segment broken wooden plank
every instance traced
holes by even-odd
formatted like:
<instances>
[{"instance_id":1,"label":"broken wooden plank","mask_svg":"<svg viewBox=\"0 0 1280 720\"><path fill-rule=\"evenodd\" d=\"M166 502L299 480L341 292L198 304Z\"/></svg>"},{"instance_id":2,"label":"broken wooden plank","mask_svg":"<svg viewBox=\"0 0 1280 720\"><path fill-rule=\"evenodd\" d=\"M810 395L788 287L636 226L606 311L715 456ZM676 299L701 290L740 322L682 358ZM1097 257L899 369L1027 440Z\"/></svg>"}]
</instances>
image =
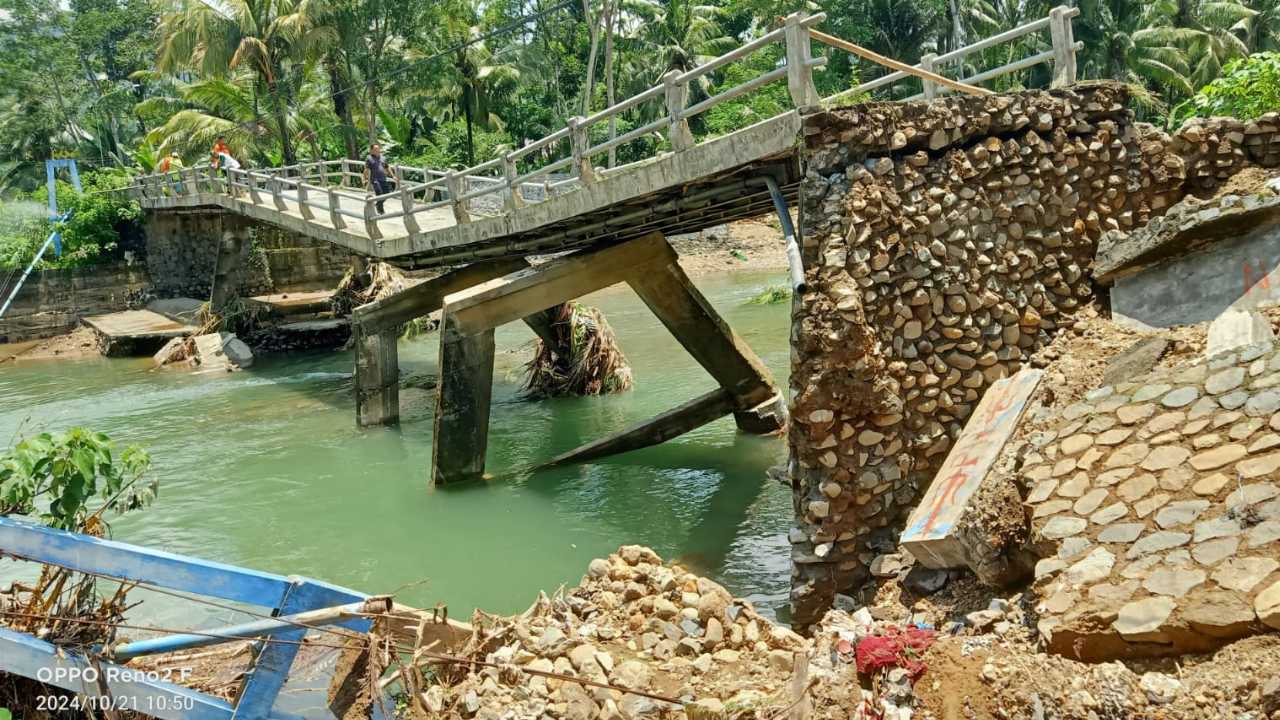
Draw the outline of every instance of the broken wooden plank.
<instances>
[{"instance_id":1,"label":"broken wooden plank","mask_svg":"<svg viewBox=\"0 0 1280 720\"><path fill-rule=\"evenodd\" d=\"M986 391L921 501L910 516L900 542L922 565L932 568L947 568L966 566L965 550L956 533L956 524L1020 421L1027 404L1043 375L1042 370L1024 369L1012 377L999 380Z\"/></svg>"}]
</instances>

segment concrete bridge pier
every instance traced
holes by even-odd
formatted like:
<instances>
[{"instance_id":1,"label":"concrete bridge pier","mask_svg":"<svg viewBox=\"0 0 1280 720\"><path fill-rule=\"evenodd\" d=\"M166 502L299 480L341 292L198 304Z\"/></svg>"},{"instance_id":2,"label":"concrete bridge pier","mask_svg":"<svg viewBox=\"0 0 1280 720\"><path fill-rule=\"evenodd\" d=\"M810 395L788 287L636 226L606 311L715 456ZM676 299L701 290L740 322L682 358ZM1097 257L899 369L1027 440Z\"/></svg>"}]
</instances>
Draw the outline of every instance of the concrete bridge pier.
<instances>
[{"instance_id":1,"label":"concrete bridge pier","mask_svg":"<svg viewBox=\"0 0 1280 720\"><path fill-rule=\"evenodd\" d=\"M223 228L219 243L210 293L210 308L215 313L221 315L228 303L238 297L246 278L248 257L252 247L250 230L252 225L246 220L227 215L222 218Z\"/></svg>"},{"instance_id":2,"label":"concrete bridge pier","mask_svg":"<svg viewBox=\"0 0 1280 720\"><path fill-rule=\"evenodd\" d=\"M399 420L399 410L398 331L394 328L370 333L353 324L353 335L355 347L355 389L357 404L357 419L360 426L392 424Z\"/></svg>"},{"instance_id":3,"label":"concrete bridge pier","mask_svg":"<svg viewBox=\"0 0 1280 720\"><path fill-rule=\"evenodd\" d=\"M720 389L639 425L556 458L554 462L567 462L653 445L733 412L741 429L755 433L773 432L785 426L786 414L781 395L760 360L719 316L676 263L676 253L660 233L652 233L629 242L580 251L535 268L523 269L444 297L433 455L432 482L439 484L483 477L492 385L494 328L619 282L628 282L667 328L720 385Z\"/></svg>"},{"instance_id":4,"label":"concrete bridge pier","mask_svg":"<svg viewBox=\"0 0 1280 720\"><path fill-rule=\"evenodd\" d=\"M517 258L475 263L423 282L381 300L358 307L352 314L352 328L356 349L356 361L354 370L358 425L363 426L394 424L399 420L399 378L397 344L401 325L440 309L446 296L528 267L528 261ZM522 319L543 341L554 347L557 341L551 327L551 319L556 309L554 305L529 314ZM447 332L442 326L441 335L443 345Z\"/></svg>"}]
</instances>

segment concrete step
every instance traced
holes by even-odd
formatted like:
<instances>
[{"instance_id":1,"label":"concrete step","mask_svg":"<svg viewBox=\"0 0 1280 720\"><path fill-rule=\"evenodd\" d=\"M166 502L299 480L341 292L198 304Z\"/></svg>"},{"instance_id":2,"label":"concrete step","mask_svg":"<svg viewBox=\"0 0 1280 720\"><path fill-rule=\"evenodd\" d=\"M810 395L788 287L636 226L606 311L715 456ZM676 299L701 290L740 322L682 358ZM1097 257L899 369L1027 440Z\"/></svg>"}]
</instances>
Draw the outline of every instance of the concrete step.
<instances>
[{"instance_id":1,"label":"concrete step","mask_svg":"<svg viewBox=\"0 0 1280 720\"><path fill-rule=\"evenodd\" d=\"M146 355L152 355L171 338L189 335L198 329L191 325L182 323L150 310L132 310L85 318L82 322L96 333L102 355L114 357Z\"/></svg>"},{"instance_id":2,"label":"concrete step","mask_svg":"<svg viewBox=\"0 0 1280 720\"><path fill-rule=\"evenodd\" d=\"M334 290L315 291L271 294L251 297L249 301L268 307L273 316L280 318L291 318L328 312Z\"/></svg>"}]
</instances>

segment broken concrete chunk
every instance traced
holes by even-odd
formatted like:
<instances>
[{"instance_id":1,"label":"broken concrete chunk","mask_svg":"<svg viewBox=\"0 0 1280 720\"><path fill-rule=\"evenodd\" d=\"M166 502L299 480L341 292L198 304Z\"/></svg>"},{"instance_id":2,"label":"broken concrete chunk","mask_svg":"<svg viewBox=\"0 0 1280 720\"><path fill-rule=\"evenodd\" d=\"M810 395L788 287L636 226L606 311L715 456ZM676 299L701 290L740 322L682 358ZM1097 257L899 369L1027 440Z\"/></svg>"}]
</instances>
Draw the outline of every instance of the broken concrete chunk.
<instances>
[{"instance_id":1,"label":"broken concrete chunk","mask_svg":"<svg viewBox=\"0 0 1280 720\"><path fill-rule=\"evenodd\" d=\"M1268 321L1255 309L1242 310L1233 308L1225 311L1210 324L1205 355L1210 358L1225 354L1240 348L1263 344L1273 344L1276 340Z\"/></svg>"}]
</instances>

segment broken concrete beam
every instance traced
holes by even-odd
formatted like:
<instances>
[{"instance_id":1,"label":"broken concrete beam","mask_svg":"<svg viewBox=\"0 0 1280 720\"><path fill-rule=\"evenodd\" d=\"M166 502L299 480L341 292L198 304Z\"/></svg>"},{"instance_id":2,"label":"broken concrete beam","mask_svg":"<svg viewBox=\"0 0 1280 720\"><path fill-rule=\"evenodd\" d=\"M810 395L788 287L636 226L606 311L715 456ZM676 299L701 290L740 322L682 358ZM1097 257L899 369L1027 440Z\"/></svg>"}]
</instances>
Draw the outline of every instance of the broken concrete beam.
<instances>
[{"instance_id":1,"label":"broken concrete beam","mask_svg":"<svg viewBox=\"0 0 1280 720\"><path fill-rule=\"evenodd\" d=\"M957 522L1020 421L1028 401L1044 374L1041 370L1023 369L1012 377L998 381L985 393L935 477L928 491L910 516L900 544L923 565L932 568L965 567L970 563L966 546L958 537Z\"/></svg>"},{"instance_id":2,"label":"broken concrete beam","mask_svg":"<svg viewBox=\"0 0 1280 720\"><path fill-rule=\"evenodd\" d=\"M1102 385L1113 385L1150 372L1156 365L1164 354L1169 345L1169 341L1161 337L1149 337L1136 342L1108 362L1102 377Z\"/></svg>"},{"instance_id":3,"label":"broken concrete beam","mask_svg":"<svg viewBox=\"0 0 1280 720\"><path fill-rule=\"evenodd\" d=\"M353 322L362 326L367 332L374 333L393 328L440 309L446 296L528 267L528 262L521 258L475 263L414 285L380 300L357 307L353 312Z\"/></svg>"},{"instance_id":4,"label":"broken concrete beam","mask_svg":"<svg viewBox=\"0 0 1280 720\"><path fill-rule=\"evenodd\" d=\"M1130 234L1125 242L1115 246L1113 255L1132 246L1150 248L1126 260L1099 261L1095 269L1101 281L1115 283L1110 296L1115 320L1130 327L1145 329L1210 321L1229 307L1260 307L1280 302L1280 197L1271 198L1224 196L1217 205L1204 206L1189 199L1180 204L1181 212L1173 212Z\"/></svg>"},{"instance_id":5,"label":"broken concrete beam","mask_svg":"<svg viewBox=\"0 0 1280 720\"><path fill-rule=\"evenodd\" d=\"M1205 354L1207 358L1224 354L1242 347L1274 344L1276 338L1267 319L1255 309L1242 309L1232 308L1222 313L1210 324Z\"/></svg>"},{"instance_id":6,"label":"broken concrete beam","mask_svg":"<svg viewBox=\"0 0 1280 720\"><path fill-rule=\"evenodd\" d=\"M661 443L684 434L733 412L734 402L732 395L722 387L608 437L589 443L556 457L539 467L543 468L586 461L592 459L627 452Z\"/></svg>"},{"instance_id":7,"label":"broken concrete beam","mask_svg":"<svg viewBox=\"0 0 1280 720\"><path fill-rule=\"evenodd\" d=\"M672 256L648 272L638 273L628 279L629 284L688 352L726 389L732 393L738 410L746 413L780 395L768 371L752 350L724 321L691 281ZM780 418L776 410L748 417L736 417L740 429L758 433L776 431L785 425L785 410Z\"/></svg>"},{"instance_id":8,"label":"broken concrete beam","mask_svg":"<svg viewBox=\"0 0 1280 720\"><path fill-rule=\"evenodd\" d=\"M171 339L177 337L185 337L196 329L149 310L130 310L85 318L82 322L94 331L102 354L111 357L149 355L153 354Z\"/></svg>"},{"instance_id":9,"label":"broken concrete beam","mask_svg":"<svg viewBox=\"0 0 1280 720\"><path fill-rule=\"evenodd\" d=\"M233 372L251 366L253 362L253 355L247 345L233 334L224 332L201 335L194 338L195 348L194 359L201 373L218 372Z\"/></svg>"}]
</instances>

